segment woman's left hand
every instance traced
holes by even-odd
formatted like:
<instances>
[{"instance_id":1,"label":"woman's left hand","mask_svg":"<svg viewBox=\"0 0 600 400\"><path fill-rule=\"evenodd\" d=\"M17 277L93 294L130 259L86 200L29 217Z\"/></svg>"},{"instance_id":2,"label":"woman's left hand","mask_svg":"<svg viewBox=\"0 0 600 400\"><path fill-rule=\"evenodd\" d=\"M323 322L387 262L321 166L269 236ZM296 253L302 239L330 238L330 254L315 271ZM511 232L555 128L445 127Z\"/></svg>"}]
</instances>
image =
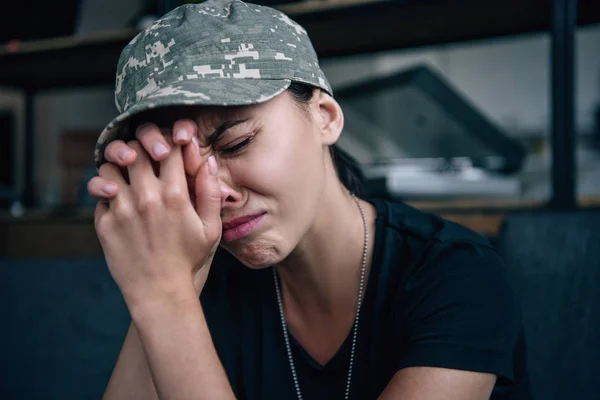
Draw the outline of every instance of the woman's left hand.
<instances>
[{"instance_id":1,"label":"woman's left hand","mask_svg":"<svg viewBox=\"0 0 600 400\"><path fill-rule=\"evenodd\" d=\"M107 202L98 202L95 217L95 226L111 273L130 308L146 301L172 297L183 287L193 287L204 282L194 282L199 276L205 278L221 234L221 221L220 217L221 197L217 176L219 168L213 156L201 166L195 178L194 186L195 204L191 203L183 162L181 146L175 144L170 154L159 163L159 171L155 173L152 162L139 143L134 141L128 144L137 152L137 159L127 167L128 183L118 166L108 163L102 165L98 173L101 178L118 183L119 193Z\"/></svg>"}]
</instances>

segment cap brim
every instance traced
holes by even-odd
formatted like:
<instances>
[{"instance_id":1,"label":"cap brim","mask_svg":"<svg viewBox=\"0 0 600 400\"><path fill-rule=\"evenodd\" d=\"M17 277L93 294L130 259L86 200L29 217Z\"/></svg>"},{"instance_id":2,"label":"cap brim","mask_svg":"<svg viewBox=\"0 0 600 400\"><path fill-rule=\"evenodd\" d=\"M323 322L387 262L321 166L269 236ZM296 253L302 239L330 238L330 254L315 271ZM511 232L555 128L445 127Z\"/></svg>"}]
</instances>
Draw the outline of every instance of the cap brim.
<instances>
[{"instance_id":1,"label":"cap brim","mask_svg":"<svg viewBox=\"0 0 600 400\"><path fill-rule=\"evenodd\" d=\"M94 157L97 168L104 162L104 149L112 141L119 139L134 139L123 137L123 129L132 115L151 109L162 107L188 105L219 106L239 106L263 103L275 97L287 89L291 83L290 79L274 80L245 79L211 78L203 78L183 81L163 86L129 108L109 123L100 135L97 142Z\"/></svg>"}]
</instances>

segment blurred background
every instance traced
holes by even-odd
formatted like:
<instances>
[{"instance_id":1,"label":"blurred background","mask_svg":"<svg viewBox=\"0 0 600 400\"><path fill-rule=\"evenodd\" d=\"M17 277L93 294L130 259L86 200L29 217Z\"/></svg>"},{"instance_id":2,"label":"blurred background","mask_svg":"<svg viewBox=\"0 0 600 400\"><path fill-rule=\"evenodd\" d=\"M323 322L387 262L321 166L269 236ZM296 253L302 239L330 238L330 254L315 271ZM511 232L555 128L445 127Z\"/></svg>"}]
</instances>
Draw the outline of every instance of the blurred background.
<instances>
[{"instance_id":1,"label":"blurred background","mask_svg":"<svg viewBox=\"0 0 600 400\"><path fill-rule=\"evenodd\" d=\"M600 349L593 339L600 331L594 316L599 309L600 223L600 0L305 0L270 0L254 2L279 8L307 29L347 119L340 146L358 159L367 180L367 195L401 200L474 229L492 240L507 261L507 271L523 304L531 356L532 398L538 399L597 398ZM0 147L0 284L2 333L0 399L100 398L124 334L129 316L106 270L93 226L93 200L86 194L86 182L94 175L93 152L96 137L116 113L113 91L116 62L125 44L162 14L186 1L169 0L64 0L53 2L37 0L4 1L0 7L0 130L4 145Z\"/></svg>"}]
</instances>

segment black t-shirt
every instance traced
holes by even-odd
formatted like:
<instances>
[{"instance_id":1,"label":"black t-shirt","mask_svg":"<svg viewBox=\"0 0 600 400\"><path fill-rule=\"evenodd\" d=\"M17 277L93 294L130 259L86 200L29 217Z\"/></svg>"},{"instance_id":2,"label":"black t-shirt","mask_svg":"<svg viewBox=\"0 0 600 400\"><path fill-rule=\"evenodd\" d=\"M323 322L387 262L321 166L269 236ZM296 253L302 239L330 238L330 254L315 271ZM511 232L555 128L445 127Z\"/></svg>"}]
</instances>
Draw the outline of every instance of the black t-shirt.
<instances>
[{"instance_id":1,"label":"black t-shirt","mask_svg":"<svg viewBox=\"0 0 600 400\"><path fill-rule=\"evenodd\" d=\"M516 376L523 369L522 348L517 345L522 330L519 308L503 275L503 262L487 239L459 225L419 211L404 204L371 199L377 210L376 229L372 264L360 317L359 330L350 390L352 399L376 399L397 371L409 366L431 366L493 373L499 376L493 398L521 398L512 393ZM259 400L295 399L296 395L285 345L271 269L253 270L245 267L224 251L218 251L201 299L214 344L238 399ZM324 367L320 365L290 336L294 360L302 393L305 399L343 399L345 391L352 337L351 333L336 354Z\"/></svg>"}]
</instances>

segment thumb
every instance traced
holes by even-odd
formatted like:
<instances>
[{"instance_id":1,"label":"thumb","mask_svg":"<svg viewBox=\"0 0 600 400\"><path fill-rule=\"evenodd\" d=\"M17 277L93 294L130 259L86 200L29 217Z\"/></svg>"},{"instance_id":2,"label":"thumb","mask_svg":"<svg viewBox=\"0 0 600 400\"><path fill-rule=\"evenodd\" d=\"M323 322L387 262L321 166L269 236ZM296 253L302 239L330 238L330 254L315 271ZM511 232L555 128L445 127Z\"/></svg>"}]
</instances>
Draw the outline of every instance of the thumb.
<instances>
[{"instance_id":1,"label":"thumb","mask_svg":"<svg viewBox=\"0 0 600 400\"><path fill-rule=\"evenodd\" d=\"M196 200L195 208L197 213L202 221L204 226L210 230L218 230L219 234L221 230L221 220L220 216L221 202L221 197L220 188L218 180L218 166L215 157L211 155L207 161L199 169L195 179L194 192Z\"/></svg>"}]
</instances>

